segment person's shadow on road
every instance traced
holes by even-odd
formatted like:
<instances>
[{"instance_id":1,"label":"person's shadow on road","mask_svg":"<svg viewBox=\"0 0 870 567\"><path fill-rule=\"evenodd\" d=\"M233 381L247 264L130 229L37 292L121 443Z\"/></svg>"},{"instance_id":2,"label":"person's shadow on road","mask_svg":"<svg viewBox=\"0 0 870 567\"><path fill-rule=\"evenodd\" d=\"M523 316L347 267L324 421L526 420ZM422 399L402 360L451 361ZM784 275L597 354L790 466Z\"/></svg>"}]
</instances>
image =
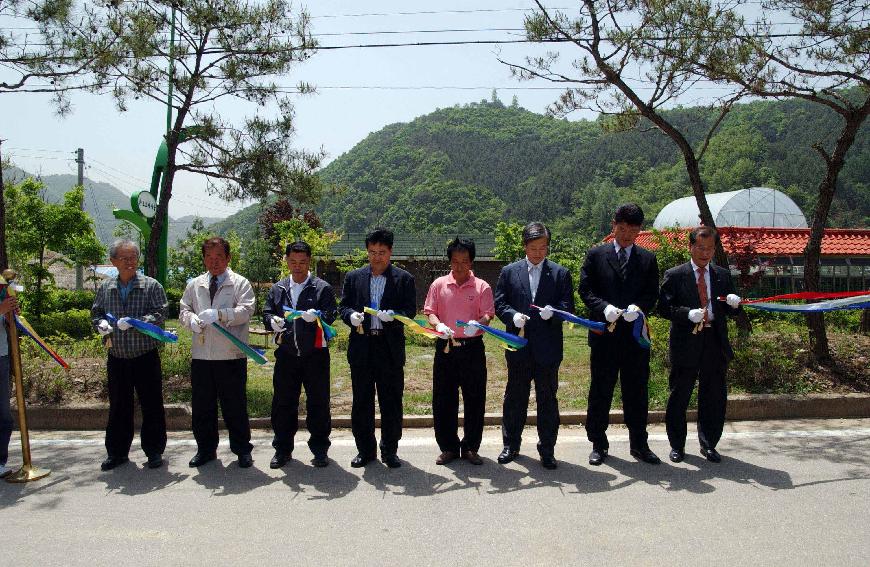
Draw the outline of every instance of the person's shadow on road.
<instances>
[{"instance_id":1,"label":"person's shadow on road","mask_svg":"<svg viewBox=\"0 0 870 567\"><path fill-rule=\"evenodd\" d=\"M324 468L318 468L303 463L297 460L292 460L280 470L285 474L281 479L294 493L294 497L301 495L313 500L319 499L330 500L346 496L356 488L360 481L359 477L349 472L334 461L330 460L330 465Z\"/></svg>"},{"instance_id":2,"label":"person's shadow on road","mask_svg":"<svg viewBox=\"0 0 870 567\"><path fill-rule=\"evenodd\" d=\"M98 478L106 483L107 490L120 494L132 496L146 494L180 483L188 478L188 474L170 471L165 463L159 469L150 469L132 462L110 471L101 472Z\"/></svg>"},{"instance_id":3,"label":"person's shadow on road","mask_svg":"<svg viewBox=\"0 0 870 567\"><path fill-rule=\"evenodd\" d=\"M414 466L403 459L401 468L391 469L377 462L372 462L365 467L361 479L371 485L380 492L412 497L429 496L466 488L454 479L425 471Z\"/></svg>"},{"instance_id":4,"label":"person's shadow on road","mask_svg":"<svg viewBox=\"0 0 870 567\"><path fill-rule=\"evenodd\" d=\"M278 479L271 477L256 466L246 469L240 468L235 460L227 464L219 460L215 460L198 468L196 473L192 478L195 482L212 491L213 495L220 496L238 494L242 494L270 484Z\"/></svg>"}]
</instances>

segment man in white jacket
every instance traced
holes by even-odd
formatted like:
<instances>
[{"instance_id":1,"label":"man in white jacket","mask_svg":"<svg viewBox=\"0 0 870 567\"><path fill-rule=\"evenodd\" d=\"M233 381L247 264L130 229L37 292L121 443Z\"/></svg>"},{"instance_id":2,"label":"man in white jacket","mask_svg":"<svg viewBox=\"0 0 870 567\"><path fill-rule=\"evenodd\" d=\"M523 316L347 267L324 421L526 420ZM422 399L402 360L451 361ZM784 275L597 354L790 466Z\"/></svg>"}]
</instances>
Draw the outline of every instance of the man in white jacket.
<instances>
[{"instance_id":1,"label":"man in white jacket","mask_svg":"<svg viewBox=\"0 0 870 567\"><path fill-rule=\"evenodd\" d=\"M255 296L248 280L228 268L231 256L229 244L224 238L216 237L205 241L202 246L203 260L208 271L189 282L180 302L180 323L193 331L191 373L192 430L197 443L197 452L188 465L198 467L216 458L218 439L217 405L219 400L224 421L229 433L230 448L238 457L239 467L246 468L252 466L250 431L246 397L247 357L211 324L217 323L244 342L248 341L248 323L254 311Z\"/></svg>"}]
</instances>

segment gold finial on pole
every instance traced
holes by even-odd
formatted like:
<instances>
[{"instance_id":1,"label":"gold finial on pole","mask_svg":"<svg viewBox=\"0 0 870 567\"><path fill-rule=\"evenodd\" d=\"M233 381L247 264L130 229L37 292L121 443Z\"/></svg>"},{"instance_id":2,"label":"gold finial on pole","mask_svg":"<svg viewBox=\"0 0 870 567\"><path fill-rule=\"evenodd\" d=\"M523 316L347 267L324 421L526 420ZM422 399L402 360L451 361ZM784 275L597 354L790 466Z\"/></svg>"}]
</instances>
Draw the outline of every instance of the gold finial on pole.
<instances>
[{"instance_id":1,"label":"gold finial on pole","mask_svg":"<svg viewBox=\"0 0 870 567\"><path fill-rule=\"evenodd\" d=\"M23 388L23 375L17 328L15 324L15 315L13 311L6 315L7 330L10 340L10 369L15 381L15 386L19 420L19 427L21 439L23 464L19 470L6 478L7 482L21 483L40 479L49 475L51 470L37 468L32 465L28 430L26 416L26 409ZM11 298L17 294L11 282L18 276L14 270L8 269L3 271L3 277L8 284L7 293Z\"/></svg>"}]
</instances>

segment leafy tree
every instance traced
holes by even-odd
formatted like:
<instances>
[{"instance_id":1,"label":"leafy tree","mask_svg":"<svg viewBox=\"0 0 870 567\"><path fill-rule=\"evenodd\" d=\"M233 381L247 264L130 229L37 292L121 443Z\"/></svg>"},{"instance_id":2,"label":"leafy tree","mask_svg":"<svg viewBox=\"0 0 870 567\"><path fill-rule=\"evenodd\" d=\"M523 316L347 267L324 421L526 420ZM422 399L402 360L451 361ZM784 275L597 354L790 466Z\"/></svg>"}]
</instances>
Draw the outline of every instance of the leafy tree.
<instances>
[{"instance_id":1,"label":"leafy tree","mask_svg":"<svg viewBox=\"0 0 870 567\"><path fill-rule=\"evenodd\" d=\"M58 204L45 202L41 193L43 185L29 177L20 184L11 186L6 190L7 232L9 239L9 262L23 277L25 284L33 289L33 295L28 304L37 320L43 315L47 296L44 286L45 282L53 283L54 279L49 269L54 264L60 262L72 267L76 261L80 263L97 263L105 256L105 249L97 240L91 218L82 209L84 190L81 186L75 187L64 195L63 202ZM46 257L49 251L66 255Z\"/></svg>"},{"instance_id":2,"label":"leafy tree","mask_svg":"<svg viewBox=\"0 0 870 567\"><path fill-rule=\"evenodd\" d=\"M840 120L837 126L811 143L824 165L824 171L818 184L818 195L812 217L811 232L805 251L804 283L806 291L818 291L820 287L820 270L821 242L837 186L839 176L845 165L846 158L870 112L870 33L866 24L866 2L855 0L820 2L813 0L765 0L762 4L765 10L787 14L801 25L800 34L773 34L772 24L765 17L750 23L731 38L720 38L720 44L711 53L699 54L698 73L715 80L738 85L754 95L769 98L794 98L804 100L836 113ZM812 353L818 362L831 362L823 314L807 315ZM722 58L722 53L741 53L742 57Z\"/></svg>"},{"instance_id":3,"label":"leafy tree","mask_svg":"<svg viewBox=\"0 0 870 567\"><path fill-rule=\"evenodd\" d=\"M312 250L312 271L316 272L318 261L331 258L331 247L337 242L341 240L341 236L337 233L325 231L322 227L312 228L308 223L301 219L291 219L274 224L275 231L280 235L280 242L285 245L298 240L302 240L309 244ZM285 277L289 273L285 263L281 268L281 277Z\"/></svg>"},{"instance_id":4,"label":"leafy tree","mask_svg":"<svg viewBox=\"0 0 870 567\"><path fill-rule=\"evenodd\" d=\"M303 10L296 15L285 0L244 1L228 0L191 0L181 3L170 0L145 0L134 3L110 3L106 13L105 28L118 35L119 48L108 67L119 109L124 110L130 97L151 99L161 104L171 98L174 117L168 117L166 144L168 155L157 212L146 257L147 273L156 272L156 249L172 195L174 176L179 170L205 175L211 190L225 199L263 198L270 193L290 196L297 202L315 202L320 192L319 180L310 174L319 166L323 153L294 150L290 144L294 135L293 108L289 97L275 81L275 77L288 74L296 64L311 57L316 46L309 29L309 17ZM230 120L226 111L233 100L249 103L257 112L239 124ZM310 86L301 83L299 92L311 92ZM268 118L267 110L276 109L276 117Z\"/></svg>"},{"instance_id":5,"label":"leafy tree","mask_svg":"<svg viewBox=\"0 0 870 567\"><path fill-rule=\"evenodd\" d=\"M186 232L185 237L169 250L168 259L169 267L167 281L167 288L183 290L187 286L187 281L205 272L201 249L202 243L209 235L201 218L196 217Z\"/></svg>"},{"instance_id":6,"label":"leafy tree","mask_svg":"<svg viewBox=\"0 0 870 567\"><path fill-rule=\"evenodd\" d=\"M654 127L669 137L681 153L703 224L716 227L705 197L705 189L699 166L712 137L732 107L746 92L740 87L711 104L716 116L712 122L693 127L706 129L698 144L691 144L689 133L661 112L696 85L697 79L688 73L693 68L693 60L718 38L733 35L742 21L735 13L701 0L677 0L670 2L637 2L633 0L582 0L578 16L572 19L562 12L553 13L536 0L537 12L525 18L526 35L534 41L571 43L580 50L581 57L573 62L570 70L561 70L557 53L527 58L524 65L504 61L521 80L539 78L568 85L558 101L551 105L550 112L563 116L579 109L593 109L608 117L604 125L615 131ZM632 79L642 69L643 82L650 85L649 94L642 94L642 86ZM728 266L724 248L717 242L717 262Z\"/></svg>"},{"instance_id":7,"label":"leafy tree","mask_svg":"<svg viewBox=\"0 0 870 567\"><path fill-rule=\"evenodd\" d=\"M496 226L495 231L495 240L496 244L493 250L493 254L496 259L506 262L513 262L525 256L525 252L522 242L522 235L523 225L518 223L499 222Z\"/></svg>"}]
</instances>

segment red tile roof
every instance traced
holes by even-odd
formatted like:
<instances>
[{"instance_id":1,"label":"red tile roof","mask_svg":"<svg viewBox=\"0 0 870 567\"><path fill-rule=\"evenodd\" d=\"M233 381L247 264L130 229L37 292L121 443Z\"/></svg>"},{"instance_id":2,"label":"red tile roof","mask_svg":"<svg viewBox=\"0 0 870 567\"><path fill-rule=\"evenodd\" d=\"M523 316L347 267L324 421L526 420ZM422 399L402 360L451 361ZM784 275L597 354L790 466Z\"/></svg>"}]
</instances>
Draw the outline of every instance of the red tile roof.
<instances>
[{"instance_id":1,"label":"red tile roof","mask_svg":"<svg viewBox=\"0 0 870 567\"><path fill-rule=\"evenodd\" d=\"M755 245L754 254L766 256L781 256L802 255L810 234L810 228L723 227L719 230L726 253L730 253L742 243L751 242ZM870 256L870 229L847 229L831 228L825 230L822 243L822 256ZM675 244L687 243L689 229L655 231ZM637 244L650 250L655 250L659 247L653 231L642 231L637 238ZM604 240L610 242L614 236L610 235Z\"/></svg>"}]
</instances>

